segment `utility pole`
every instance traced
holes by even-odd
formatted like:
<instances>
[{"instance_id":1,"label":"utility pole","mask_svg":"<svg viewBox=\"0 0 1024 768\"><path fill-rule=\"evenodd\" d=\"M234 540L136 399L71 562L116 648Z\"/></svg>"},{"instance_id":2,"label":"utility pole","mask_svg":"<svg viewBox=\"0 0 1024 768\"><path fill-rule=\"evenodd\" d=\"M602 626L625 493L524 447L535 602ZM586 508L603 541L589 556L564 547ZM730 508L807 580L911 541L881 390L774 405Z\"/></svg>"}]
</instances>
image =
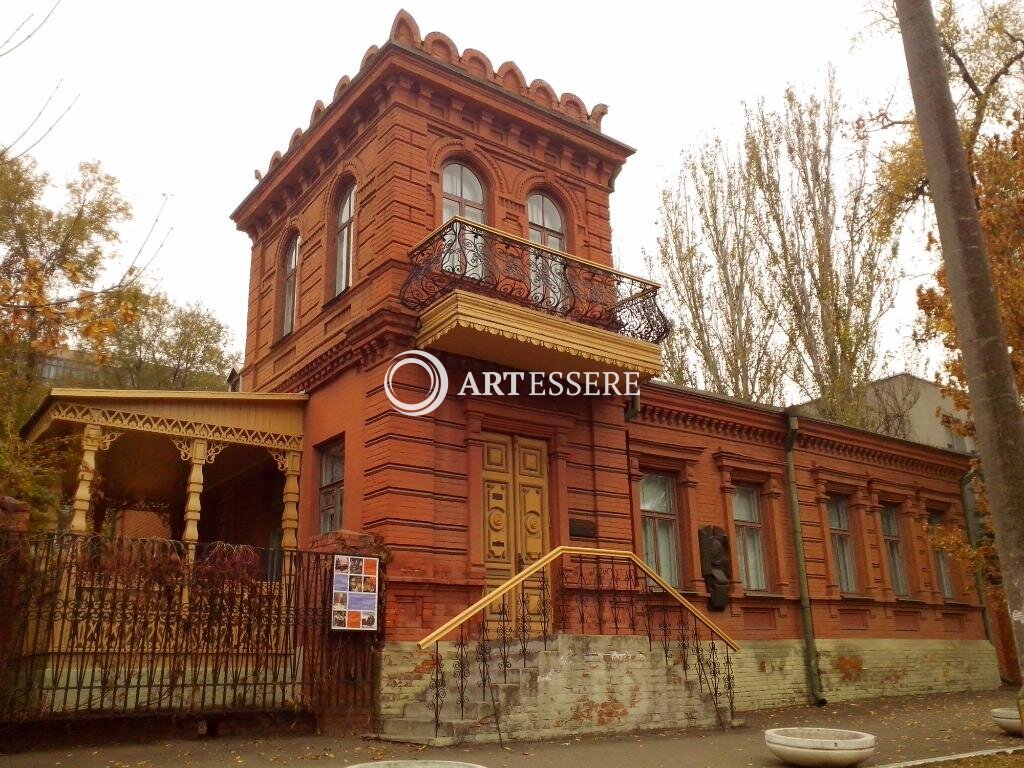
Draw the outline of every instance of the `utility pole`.
<instances>
[{"instance_id":1,"label":"utility pole","mask_svg":"<svg viewBox=\"0 0 1024 768\"><path fill-rule=\"evenodd\" d=\"M1024 425L974 195L971 178L947 78L937 28L930 0L895 0L932 200L934 205L956 328L959 338L976 430L976 440L984 473L1005 592L1019 660L1024 668ZM1024 687L1018 695L1018 707L1024 715Z\"/></svg>"}]
</instances>

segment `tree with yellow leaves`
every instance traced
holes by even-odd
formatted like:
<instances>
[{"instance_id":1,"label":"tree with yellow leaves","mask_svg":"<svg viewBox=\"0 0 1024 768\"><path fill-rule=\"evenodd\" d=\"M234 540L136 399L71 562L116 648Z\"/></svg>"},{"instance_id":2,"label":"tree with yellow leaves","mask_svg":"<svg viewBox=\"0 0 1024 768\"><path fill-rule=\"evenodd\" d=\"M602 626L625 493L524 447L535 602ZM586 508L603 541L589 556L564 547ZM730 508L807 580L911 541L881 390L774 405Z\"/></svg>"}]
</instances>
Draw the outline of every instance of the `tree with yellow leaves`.
<instances>
[{"instance_id":1,"label":"tree with yellow leaves","mask_svg":"<svg viewBox=\"0 0 1024 768\"><path fill-rule=\"evenodd\" d=\"M81 164L78 176L64 186L63 203L56 208L46 202L52 189L50 179L27 157L10 157L0 152L0 495L9 495L30 502L36 509L53 505L53 477L65 456L58 445L26 445L17 431L41 395L38 357L72 341L98 340L132 317L132 307L121 294L134 277L131 268L111 286L96 287L118 241L117 226L130 217L130 208L118 192L117 180L92 163Z\"/></svg>"}]
</instances>

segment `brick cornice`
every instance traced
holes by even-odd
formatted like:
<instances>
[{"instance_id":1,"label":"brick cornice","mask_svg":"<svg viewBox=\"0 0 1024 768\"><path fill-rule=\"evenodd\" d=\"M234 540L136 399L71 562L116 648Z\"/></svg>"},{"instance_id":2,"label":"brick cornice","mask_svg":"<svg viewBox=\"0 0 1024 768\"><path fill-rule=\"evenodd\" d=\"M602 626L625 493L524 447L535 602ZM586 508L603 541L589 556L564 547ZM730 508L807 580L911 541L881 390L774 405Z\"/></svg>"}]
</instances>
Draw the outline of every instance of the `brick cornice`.
<instances>
[{"instance_id":1,"label":"brick cornice","mask_svg":"<svg viewBox=\"0 0 1024 768\"><path fill-rule=\"evenodd\" d=\"M297 391L310 392L332 380L344 370L353 366L367 367L398 351L411 348L418 320L407 312L390 309L383 309L371 314L356 324L337 342L321 352L271 388L275 392Z\"/></svg>"},{"instance_id":2,"label":"brick cornice","mask_svg":"<svg viewBox=\"0 0 1024 768\"><path fill-rule=\"evenodd\" d=\"M725 415L711 415L686 409L685 404L681 402L677 405L660 404L656 405L642 403L637 420L646 423L688 429L735 439L746 440L766 444L781 445L785 434L785 430L767 428L742 420L742 414L737 411L735 419Z\"/></svg>"},{"instance_id":3,"label":"brick cornice","mask_svg":"<svg viewBox=\"0 0 1024 768\"><path fill-rule=\"evenodd\" d=\"M905 471L933 477L947 477L952 473L964 474L969 466L967 461L957 462L955 456L946 461L944 455L931 460L922 453L939 451L920 445L921 451L913 450L920 446L912 446L912 450L894 450L884 445L885 438L880 435L878 443L871 445L865 440L843 440L833 436L818 435L801 432L798 441L798 447L802 450L820 453L849 460L890 467Z\"/></svg>"}]
</instances>

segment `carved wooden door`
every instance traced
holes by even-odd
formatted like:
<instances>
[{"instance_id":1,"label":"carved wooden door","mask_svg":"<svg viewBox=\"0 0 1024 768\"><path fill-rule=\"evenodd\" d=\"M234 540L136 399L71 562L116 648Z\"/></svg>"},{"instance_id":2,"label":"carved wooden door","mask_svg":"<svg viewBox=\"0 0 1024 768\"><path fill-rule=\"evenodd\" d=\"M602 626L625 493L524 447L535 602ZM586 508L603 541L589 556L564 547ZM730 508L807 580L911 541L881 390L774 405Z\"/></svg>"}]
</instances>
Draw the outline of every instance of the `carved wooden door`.
<instances>
[{"instance_id":1,"label":"carved wooden door","mask_svg":"<svg viewBox=\"0 0 1024 768\"><path fill-rule=\"evenodd\" d=\"M484 436L483 477L485 560L488 591L492 590L547 552L549 548L548 477L547 445L544 441L515 436L488 433ZM517 608L510 605L510 611L514 614Z\"/></svg>"}]
</instances>

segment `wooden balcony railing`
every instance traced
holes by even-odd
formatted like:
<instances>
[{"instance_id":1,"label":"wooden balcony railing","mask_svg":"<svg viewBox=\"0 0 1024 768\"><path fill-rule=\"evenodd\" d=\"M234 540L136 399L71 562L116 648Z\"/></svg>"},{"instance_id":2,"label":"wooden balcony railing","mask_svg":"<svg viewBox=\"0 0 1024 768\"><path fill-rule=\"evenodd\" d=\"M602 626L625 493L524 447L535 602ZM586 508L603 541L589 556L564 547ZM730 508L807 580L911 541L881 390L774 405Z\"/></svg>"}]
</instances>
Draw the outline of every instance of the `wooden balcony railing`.
<instances>
[{"instance_id":1,"label":"wooden balcony railing","mask_svg":"<svg viewBox=\"0 0 1024 768\"><path fill-rule=\"evenodd\" d=\"M435 231L410 252L414 267L401 292L402 303L411 309L425 309L454 290L461 289L482 294L614 332L630 338L655 344L660 343L670 331L669 322L657 303L659 284L584 260L461 218L454 218Z\"/></svg>"}]
</instances>

